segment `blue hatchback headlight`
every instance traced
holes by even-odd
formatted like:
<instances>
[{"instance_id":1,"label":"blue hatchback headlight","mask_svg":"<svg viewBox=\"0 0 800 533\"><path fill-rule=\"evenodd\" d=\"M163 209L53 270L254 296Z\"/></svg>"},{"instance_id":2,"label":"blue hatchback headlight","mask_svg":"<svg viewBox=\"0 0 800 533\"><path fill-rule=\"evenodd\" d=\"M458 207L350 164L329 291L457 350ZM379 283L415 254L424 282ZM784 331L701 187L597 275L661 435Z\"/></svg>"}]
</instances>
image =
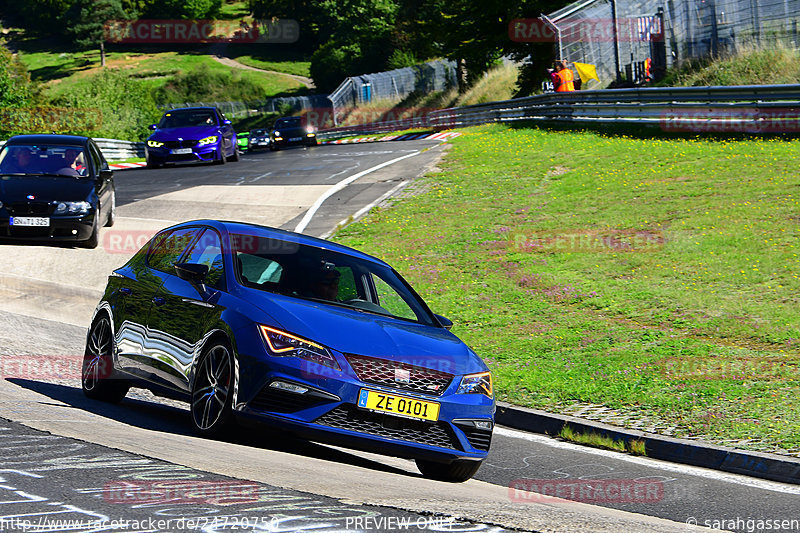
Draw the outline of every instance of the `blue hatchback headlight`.
<instances>
[{"instance_id":1,"label":"blue hatchback headlight","mask_svg":"<svg viewBox=\"0 0 800 533\"><path fill-rule=\"evenodd\" d=\"M492 377L490 372L481 372L464 376L456 393L466 394L473 393L483 394L490 398L493 398L493 394Z\"/></svg>"},{"instance_id":2,"label":"blue hatchback headlight","mask_svg":"<svg viewBox=\"0 0 800 533\"><path fill-rule=\"evenodd\" d=\"M198 141L198 146L202 146L210 144L216 143L218 139L218 136L214 135L215 136L209 136Z\"/></svg>"},{"instance_id":3,"label":"blue hatchback headlight","mask_svg":"<svg viewBox=\"0 0 800 533\"><path fill-rule=\"evenodd\" d=\"M262 325L260 327L262 336L271 354L277 356L292 356L297 357L339 370L340 367L334 357L327 348L314 342L268 326Z\"/></svg>"}]
</instances>

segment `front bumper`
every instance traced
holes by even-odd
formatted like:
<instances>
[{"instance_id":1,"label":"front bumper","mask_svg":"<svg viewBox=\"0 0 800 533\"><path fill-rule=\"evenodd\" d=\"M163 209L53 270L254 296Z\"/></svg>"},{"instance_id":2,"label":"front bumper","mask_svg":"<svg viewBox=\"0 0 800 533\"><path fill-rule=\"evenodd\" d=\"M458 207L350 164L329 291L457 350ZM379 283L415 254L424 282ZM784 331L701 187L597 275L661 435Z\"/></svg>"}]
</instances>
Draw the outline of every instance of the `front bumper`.
<instances>
[{"instance_id":1,"label":"front bumper","mask_svg":"<svg viewBox=\"0 0 800 533\"><path fill-rule=\"evenodd\" d=\"M360 381L342 354L336 354L337 359L343 362L341 372L293 357L275 357L266 355L246 356L239 350L239 359L241 367L238 397L234 409L239 420L266 424L286 430L308 439L407 458L420 458L446 463L456 460L483 460L488 454L494 421L495 401L481 394L455 394L462 376L455 376L445 391L438 396ZM358 408L358 395L362 389L438 403L440 407L438 421L432 422ZM304 395L269 386L277 381L300 385L310 391ZM473 419L490 423L492 429L479 429L472 424Z\"/></svg>"},{"instance_id":2,"label":"front bumper","mask_svg":"<svg viewBox=\"0 0 800 533\"><path fill-rule=\"evenodd\" d=\"M14 226L10 224L10 215L4 210L0 210L0 238L39 241L85 241L91 236L94 226L95 212L91 211L85 215L63 216L49 215L49 226ZM19 215L23 216L37 216L35 215Z\"/></svg>"},{"instance_id":3,"label":"front bumper","mask_svg":"<svg viewBox=\"0 0 800 533\"><path fill-rule=\"evenodd\" d=\"M312 146L317 144L316 135L303 133L302 135L299 134L295 135L276 137L272 137L272 142L276 147L297 146Z\"/></svg>"},{"instance_id":4,"label":"front bumper","mask_svg":"<svg viewBox=\"0 0 800 533\"><path fill-rule=\"evenodd\" d=\"M154 148L146 145L146 158L150 161L155 163L176 162L210 162L220 159L221 143L191 147L191 152L180 154L173 153L174 149L163 147Z\"/></svg>"}]
</instances>

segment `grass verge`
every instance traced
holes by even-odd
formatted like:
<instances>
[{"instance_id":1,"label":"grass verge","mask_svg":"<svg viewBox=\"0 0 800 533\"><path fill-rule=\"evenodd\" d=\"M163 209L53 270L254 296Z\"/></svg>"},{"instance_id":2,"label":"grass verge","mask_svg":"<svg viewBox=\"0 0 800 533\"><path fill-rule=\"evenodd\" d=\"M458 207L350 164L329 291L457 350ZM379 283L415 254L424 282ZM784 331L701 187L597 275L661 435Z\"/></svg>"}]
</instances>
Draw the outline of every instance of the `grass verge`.
<instances>
[{"instance_id":1,"label":"grass verge","mask_svg":"<svg viewBox=\"0 0 800 533\"><path fill-rule=\"evenodd\" d=\"M337 233L336 240L386 259L412 283L435 310L455 320L455 332L485 358L494 374L498 399L521 405L558 411L576 404L592 403L661 421L677 437L696 436L762 449L776 446L791 451L800 450L800 289L798 243L800 232L800 174L796 171L798 140L766 140L650 139L492 125L463 130L437 172L424 178L425 193L396 203Z\"/></svg>"},{"instance_id":2,"label":"grass verge","mask_svg":"<svg viewBox=\"0 0 800 533\"><path fill-rule=\"evenodd\" d=\"M622 452L630 453L636 455L646 456L645 442L639 440L635 440L628 443L621 440L616 440L610 437L592 432L593 433L580 433L567 424L562 429L557 436L570 442Z\"/></svg>"}]
</instances>

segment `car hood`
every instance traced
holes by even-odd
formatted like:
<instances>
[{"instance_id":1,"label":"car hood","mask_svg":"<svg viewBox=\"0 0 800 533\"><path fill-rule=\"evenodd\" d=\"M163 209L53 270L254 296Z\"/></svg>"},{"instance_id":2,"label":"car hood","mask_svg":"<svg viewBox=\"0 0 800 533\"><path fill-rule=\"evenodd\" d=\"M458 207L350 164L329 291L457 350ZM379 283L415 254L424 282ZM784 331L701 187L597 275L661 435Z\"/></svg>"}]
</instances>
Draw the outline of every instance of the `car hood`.
<instances>
[{"instance_id":1,"label":"car hood","mask_svg":"<svg viewBox=\"0 0 800 533\"><path fill-rule=\"evenodd\" d=\"M301 135L305 135L306 131L305 127L299 126L301 127L284 127L273 129L273 133L276 131L280 132L281 136Z\"/></svg>"},{"instance_id":2,"label":"car hood","mask_svg":"<svg viewBox=\"0 0 800 533\"><path fill-rule=\"evenodd\" d=\"M279 322L278 327L343 353L383 358L454 374L464 374L485 371L486 367L482 360L457 337L443 328L414 323L350 309L249 289L255 297L249 300Z\"/></svg>"},{"instance_id":3,"label":"car hood","mask_svg":"<svg viewBox=\"0 0 800 533\"><path fill-rule=\"evenodd\" d=\"M47 202L58 201L82 201L87 199L94 187L92 180L84 178L77 178L69 176L59 177L30 177L4 176L0 179L0 200L5 202L29 200L28 195L34 196L33 201Z\"/></svg>"},{"instance_id":4,"label":"car hood","mask_svg":"<svg viewBox=\"0 0 800 533\"><path fill-rule=\"evenodd\" d=\"M194 126L192 127L168 128L156 130L149 138L149 140L163 141L176 140L180 137L187 140L199 140L209 136L221 134L217 126Z\"/></svg>"}]
</instances>

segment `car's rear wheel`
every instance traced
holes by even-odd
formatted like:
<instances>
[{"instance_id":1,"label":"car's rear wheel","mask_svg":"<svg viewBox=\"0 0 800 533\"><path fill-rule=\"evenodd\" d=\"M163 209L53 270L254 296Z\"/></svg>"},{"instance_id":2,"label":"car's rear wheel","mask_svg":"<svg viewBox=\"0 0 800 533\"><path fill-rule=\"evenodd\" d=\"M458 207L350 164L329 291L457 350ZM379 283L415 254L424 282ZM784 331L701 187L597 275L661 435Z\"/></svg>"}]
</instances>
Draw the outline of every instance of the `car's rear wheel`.
<instances>
[{"instance_id":1,"label":"car's rear wheel","mask_svg":"<svg viewBox=\"0 0 800 533\"><path fill-rule=\"evenodd\" d=\"M123 399L129 390L129 385L125 380L115 379L112 360L113 346L113 337L109 319L104 314L94 322L88 337L82 367L82 390L87 397L94 399L113 403L117 403Z\"/></svg>"},{"instance_id":2,"label":"car's rear wheel","mask_svg":"<svg viewBox=\"0 0 800 533\"><path fill-rule=\"evenodd\" d=\"M421 473L427 478L443 481L452 482L463 482L473 477L480 467L483 461L457 460L449 464L436 462L420 459L416 459L417 466Z\"/></svg>"},{"instance_id":3,"label":"car's rear wheel","mask_svg":"<svg viewBox=\"0 0 800 533\"><path fill-rule=\"evenodd\" d=\"M214 435L218 434L232 423L232 391L234 379L233 360L232 352L228 344L223 341L215 341L203 353L197 366L192 384L191 401L190 409L194 426L199 433L206 435Z\"/></svg>"}]
</instances>

